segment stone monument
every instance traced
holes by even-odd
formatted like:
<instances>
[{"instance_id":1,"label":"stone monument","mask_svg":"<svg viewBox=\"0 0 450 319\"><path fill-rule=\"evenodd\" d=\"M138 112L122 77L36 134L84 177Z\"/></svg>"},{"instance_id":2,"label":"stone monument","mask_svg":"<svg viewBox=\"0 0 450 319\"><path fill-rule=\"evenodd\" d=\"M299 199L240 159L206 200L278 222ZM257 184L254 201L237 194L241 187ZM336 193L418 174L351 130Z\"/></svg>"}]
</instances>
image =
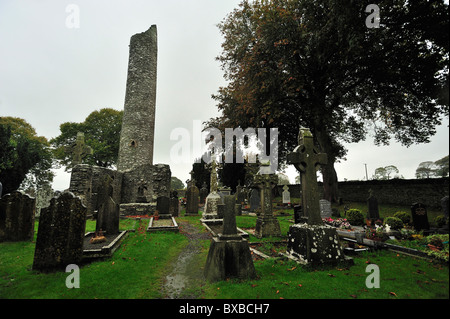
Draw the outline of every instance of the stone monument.
<instances>
[{"instance_id":1,"label":"stone monument","mask_svg":"<svg viewBox=\"0 0 450 319\"><path fill-rule=\"evenodd\" d=\"M302 263L307 264L336 263L345 259L341 245L335 228L327 225L323 224L320 213L319 199L319 195L317 183L316 170L318 165L327 163L327 155L319 152L314 146L313 137L309 129L301 128L298 140L299 145L287 157L287 162L294 165L300 173L302 189L302 207L303 213L307 218L307 222L293 225L289 227L287 253L291 257Z\"/></svg>"},{"instance_id":2,"label":"stone monument","mask_svg":"<svg viewBox=\"0 0 450 319\"><path fill-rule=\"evenodd\" d=\"M260 191L261 211L257 218L255 230L255 236L259 238L273 236L281 236L281 232L279 222L277 218L273 216L272 205L272 188L277 184L278 180L277 175L271 172L270 164L261 164L260 170L254 177L254 184L258 187Z\"/></svg>"},{"instance_id":3,"label":"stone monument","mask_svg":"<svg viewBox=\"0 0 450 319\"><path fill-rule=\"evenodd\" d=\"M0 199L0 242L5 241L28 241L33 239L34 233L35 209L35 199L26 194L21 191L14 191L14 192L7 194Z\"/></svg>"},{"instance_id":4,"label":"stone monument","mask_svg":"<svg viewBox=\"0 0 450 319\"><path fill-rule=\"evenodd\" d=\"M224 212L222 232L212 239L204 271L206 279L210 281L219 281L229 278L252 279L256 277L256 273L253 262L248 243L237 231L235 215L234 216L235 196L231 195L225 195L224 200Z\"/></svg>"},{"instance_id":5,"label":"stone monument","mask_svg":"<svg viewBox=\"0 0 450 319\"><path fill-rule=\"evenodd\" d=\"M216 166L217 168L216 162L214 156L212 156L211 168L210 181L210 192L206 198L205 204L205 208L202 217L202 222L211 223L220 223L222 222L218 212L218 205L222 203L222 199L218 192L218 184Z\"/></svg>"}]
</instances>

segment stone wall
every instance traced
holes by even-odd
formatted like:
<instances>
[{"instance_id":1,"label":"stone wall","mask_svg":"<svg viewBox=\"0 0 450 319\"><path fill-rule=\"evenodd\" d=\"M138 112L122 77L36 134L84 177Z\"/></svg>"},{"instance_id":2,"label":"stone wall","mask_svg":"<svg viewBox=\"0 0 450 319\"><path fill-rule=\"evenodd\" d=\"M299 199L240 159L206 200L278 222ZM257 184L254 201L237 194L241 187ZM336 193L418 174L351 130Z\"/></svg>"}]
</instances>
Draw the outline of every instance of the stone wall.
<instances>
[{"instance_id":1,"label":"stone wall","mask_svg":"<svg viewBox=\"0 0 450 319\"><path fill-rule=\"evenodd\" d=\"M432 208L441 208L440 199L449 194L449 178L433 178L431 179L401 179L381 180L359 181L353 181L339 182L338 187L339 191L339 195L344 201L353 202L365 202L369 196L369 189L372 189L380 204L386 204L403 205L408 206L416 202L421 202ZM301 198L301 185L288 185L291 198ZM283 185L277 185L274 196L281 196ZM323 192L323 184L319 181L319 191ZM322 193L321 198L324 198Z\"/></svg>"},{"instance_id":2,"label":"stone wall","mask_svg":"<svg viewBox=\"0 0 450 319\"><path fill-rule=\"evenodd\" d=\"M142 178L147 184L147 190L144 192L148 202L156 202L158 196L170 196L170 185L171 173L169 165L160 164L156 165L152 165L148 164L140 166L136 169L120 172L111 169L95 166L90 166L85 164L75 165L72 171L69 191L80 197L87 208L88 216L98 209L99 204L97 198L101 192L105 191L102 187L102 180L105 175L109 175L113 181L112 183L113 189L113 200L117 203L132 203L136 201L138 183Z\"/></svg>"}]
</instances>

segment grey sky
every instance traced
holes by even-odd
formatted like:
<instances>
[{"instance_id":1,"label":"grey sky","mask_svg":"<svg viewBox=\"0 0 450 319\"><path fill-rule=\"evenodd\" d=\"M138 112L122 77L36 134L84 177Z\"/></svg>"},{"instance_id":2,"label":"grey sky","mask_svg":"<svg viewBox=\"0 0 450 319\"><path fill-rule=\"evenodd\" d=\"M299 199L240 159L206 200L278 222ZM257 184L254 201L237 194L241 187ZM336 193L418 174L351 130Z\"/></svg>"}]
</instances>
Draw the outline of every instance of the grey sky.
<instances>
[{"instance_id":1,"label":"grey sky","mask_svg":"<svg viewBox=\"0 0 450 319\"><path fill-rule=\"evenodd\" d=\"M170 159L170 149L176 142L170 140L170 133L174 128L181 127L192 131L193 120L204 121L219 114L211 97L224 84L223 72L215 58L221 51L222 38L216 25L237 6L240 0L161 0L129 1L116 0L64 1L58 0L22 1L0 0L0 116L13 116L23 118L35 128L38 134L50 138L60 135L59 125L64 122L82 122L92 111L107 107L123 110L128 62L128 48L130 36L145 31L154 23L158 29L158 67L154 163L165 163L171 166L172 174L184 181L188 178L191 164L173 164ZM365 175L363 163L367 163L370 177L378 166L396 165L405 178L414 178L414 172L420 162L439 159L449 154L448 118L430 144L405 148L393 143L388 147L376 147L370 138L364 143L349 145L347 161L336 165L339 179L363 179ZM66 20L70 13L65 11L68 4L78 5L80 16L80 28L67 28ZM62 190L69 186L69 174L59 172L53 187ZM292 166L288 171L292 182L296 173Z\"/></svg>"}]
</instances>

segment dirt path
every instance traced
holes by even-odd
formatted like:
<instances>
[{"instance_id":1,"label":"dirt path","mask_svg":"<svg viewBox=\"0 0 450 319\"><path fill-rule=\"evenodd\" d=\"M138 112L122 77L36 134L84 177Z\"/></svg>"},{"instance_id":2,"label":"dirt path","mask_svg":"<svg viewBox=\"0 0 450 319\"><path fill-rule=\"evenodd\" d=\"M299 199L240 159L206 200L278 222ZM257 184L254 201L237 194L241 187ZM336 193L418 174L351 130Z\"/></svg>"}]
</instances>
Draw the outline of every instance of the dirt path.
<instances>
[{"instance_id":1,"label":"dirt path","mask_svg":"<svg viewBox=\"0 0 450 319\"><path fill-rule=\"evenodd\" d=\"M211 235L208 233L203 233L196 227L186 222L179 222L180 230L190 241L180 254L172 266L173 267L170 273L166 276L162 291L164 298L171 299L177 299L181 298L185 299L194 298L196 297L191 295L186 290L195 282L204 282L203 273L195 263L195 258L201 251L201 240L210 239Z\"/></svg>"}]
</instances>

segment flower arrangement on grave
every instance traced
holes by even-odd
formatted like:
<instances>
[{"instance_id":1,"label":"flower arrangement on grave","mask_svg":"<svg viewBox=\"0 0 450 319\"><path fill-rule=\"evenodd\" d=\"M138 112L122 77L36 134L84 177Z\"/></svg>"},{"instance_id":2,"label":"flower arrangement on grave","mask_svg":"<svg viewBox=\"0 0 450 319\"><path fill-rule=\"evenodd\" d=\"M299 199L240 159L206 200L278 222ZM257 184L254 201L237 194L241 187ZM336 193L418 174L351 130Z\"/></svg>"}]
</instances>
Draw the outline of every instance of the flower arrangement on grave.
<instances>
[{"instance_id":1,"label":"flower arrangement on grave","mask_svg":"<svg viewBox=\"0 0 450 319\"><path fill-rule=\"evenodd\" d=\"M104 242L106 241L106 237L103 235L103 231L100 229L98 232L96 231L93 236L90 240L90 244L94 244Z\"/></svg>"},{"instance_id":2,"label":"flower arrangement on grave","mask_svg":"<svg viewBox=\"0 0 450 319\"><path fill-rule=\"evenodd\" d=\"M333 219L330 217L326 218L322 218L322 221L326 224L337 228L344 229L351 229L352 227L350 223L344 218Z\"/></svg>"}]
</instances>

